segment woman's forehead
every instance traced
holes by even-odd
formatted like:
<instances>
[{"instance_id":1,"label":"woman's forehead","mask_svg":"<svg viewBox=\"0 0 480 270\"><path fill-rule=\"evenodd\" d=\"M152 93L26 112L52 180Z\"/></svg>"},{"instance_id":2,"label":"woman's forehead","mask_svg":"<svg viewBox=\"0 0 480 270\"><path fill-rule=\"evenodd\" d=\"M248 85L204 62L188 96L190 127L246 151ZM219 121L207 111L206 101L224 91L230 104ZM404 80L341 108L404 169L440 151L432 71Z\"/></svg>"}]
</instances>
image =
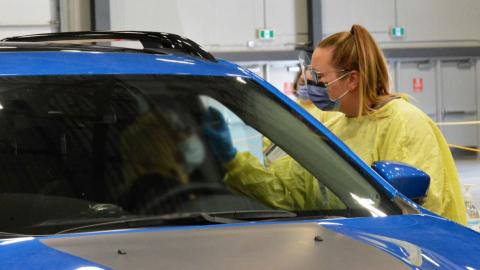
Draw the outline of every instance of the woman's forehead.
<instances>
[{"instance_id":1,"label":"woman's forehead","mask_svg":"<svg viewBox=\"0 0 480 270\"><path fill-rule=\"evenodd\" d=\"M333 47L328 47L326 48L316 48L314 51L312 58L311 66L315 69L321 72L331 67L332 67L331 62L332 57L333 53Z\"/></svg>"}]
</instances>

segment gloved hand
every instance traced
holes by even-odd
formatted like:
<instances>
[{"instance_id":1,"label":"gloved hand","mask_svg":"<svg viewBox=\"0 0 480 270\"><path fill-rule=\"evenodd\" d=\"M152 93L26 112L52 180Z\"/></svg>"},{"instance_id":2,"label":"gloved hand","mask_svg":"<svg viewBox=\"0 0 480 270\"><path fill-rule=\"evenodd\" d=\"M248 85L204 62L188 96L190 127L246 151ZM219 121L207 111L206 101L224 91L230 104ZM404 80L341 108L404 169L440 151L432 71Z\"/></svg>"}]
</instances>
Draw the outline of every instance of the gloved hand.
<instances>
[{"instance_id":1,"label":"gloved hand","mask_svg":"<svg viewBox=\"0 0 480 270\"><path fill-rule=\"evenodd\" d=\"M204 123L203 132L215 154L218 159L225 164L232 160L235 156L237 152L236 148L233 145L231 135L225 120L223 116L219 111L212 107L209 107L204 117Z\"/></svg>"}]
</instances>

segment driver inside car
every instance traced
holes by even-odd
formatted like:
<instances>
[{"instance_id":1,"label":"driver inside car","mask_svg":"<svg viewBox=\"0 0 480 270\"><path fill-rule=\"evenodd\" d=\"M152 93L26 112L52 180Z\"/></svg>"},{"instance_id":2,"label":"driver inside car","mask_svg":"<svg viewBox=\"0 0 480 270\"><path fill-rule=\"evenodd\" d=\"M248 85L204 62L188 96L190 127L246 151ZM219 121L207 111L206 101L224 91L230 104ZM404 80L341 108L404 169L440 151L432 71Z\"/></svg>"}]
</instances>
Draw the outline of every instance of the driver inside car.
<instances>
[{"instance_id":1,"label":"driver inside car","mask_svg":"<svg viewBox=\"0 0 480 270\"><path fill-rule=\"evenodd\" d=\"M124 165L123 173L129 196L125 203L127 209L134 210L145 209L148 202L174 188L188 183L190 174L204 162L205 156L205 147L194 128L190 125L175 112L171 110L165 110L158 113L148 111L141 116L123 132L121 140L122 156L127 158ZM160 212L169 212L181 202L170 201L161 205Z\"/></svg>"}]
</instances>

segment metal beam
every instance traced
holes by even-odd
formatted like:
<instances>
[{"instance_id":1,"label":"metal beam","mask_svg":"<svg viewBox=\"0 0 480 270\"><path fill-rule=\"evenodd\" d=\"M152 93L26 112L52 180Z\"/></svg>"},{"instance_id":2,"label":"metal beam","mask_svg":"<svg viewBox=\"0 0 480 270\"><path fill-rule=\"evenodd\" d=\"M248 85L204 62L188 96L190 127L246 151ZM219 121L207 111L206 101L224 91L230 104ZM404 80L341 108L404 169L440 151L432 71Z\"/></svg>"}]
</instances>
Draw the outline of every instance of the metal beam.
<instances>
[{"instance_id":1,"label":"metal beam","mask_svg":"<svg viewBox=\"0 0 480 270\"><path fill-rule=\"evenodd\" d=\"M307 0L307 6L308 28L308 32L310 45L310 49L313 50L322 39L323 32L322 29L322 22L321 13L322 9L321 4L321 0Z\"/></svg>"},{"instance_id":2,"label":"metal beam","mask_svg":"<svg viewBox=\"0 0 480 270\"><path fill-rule=\"evenodd\" d=\"M480 57L480 47L452 47L448 48L398 48L382 49L387 59L398 58L421 58L444 57ZM210 52L217 58L228 60L234 62L270 61L296 60L298 59L299 51L247 51L245 52Z\"/></svg>"},{"instance_id":3,"label":"metal beam","mask_svg":"<svg viewBox=\"0 0 480 270\"><path fill-rule=\"evenodd\" d=\"M81 0L60 0L59 3L60 19L61 25L60 29L62 32L67 31L91 31L91 19L90 17L91 13L91 9L90 2Z\"/></svg>"},{"instance_id":4,"label":"metal beam","mask_svg":"<svg viewBox=\"0 0 480 270\"><path fill-rule=\"evenodd\" d=\"M419 58L442 57L473 57L480 56L480 47L445 47L441 48L405 48L387 49L383 49L386 58Z\"/></svg>"},{"instance_id":5,"label":"metal beam","mask_svg":"<svg viewBox=\"0 0 480 270\"><path fill-rule=\"evenodd\" d=\"M216 58L228 60L234 62L239 62L260 61L280 61L297 60L299 51L247 51L245 52L211 52Z\"/></svg>"},{"instance_id":6,"label":"metal beam","mask_svg":"<svg viewBox=\"0 0 480 270\"><path fill-rule=\"evenodd\" d=\"M91 0L91 9L92 29L95 31L106 31L111 30L110 17L110 1L108 0Z\"/></svg>"}]
</instances>

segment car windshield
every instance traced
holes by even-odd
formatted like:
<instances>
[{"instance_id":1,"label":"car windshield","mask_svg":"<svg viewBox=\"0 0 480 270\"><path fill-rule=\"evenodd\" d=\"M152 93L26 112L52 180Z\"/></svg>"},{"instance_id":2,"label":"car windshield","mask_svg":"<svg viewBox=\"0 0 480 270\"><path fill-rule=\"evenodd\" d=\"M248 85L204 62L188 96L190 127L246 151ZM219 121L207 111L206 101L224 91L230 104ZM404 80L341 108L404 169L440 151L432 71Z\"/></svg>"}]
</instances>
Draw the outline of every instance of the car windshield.
<instances>
[{"instance_id":1,"label":"car windshield","mask_svg":"<svg viewBox=\"0 0 480 270\"><path fill-rule=\"evenodd\" d=\"M337 216L346 217L398 214L398 210L361 175L336 153L322 137L258 84L245 78L177 75L128 75L77 76L0 77L0 190L0 231L5 233L46 234L59 232L86 225L135 218L196 213L273 213L261 216L267 218L293 218L280 211L287 211L303 217ZM296 199L301 202L288 207L275 206L260 196L253 196L234 190L223 182L228 171L214 154L215 142L206 141L204 130L205 116L209 106L221 112L226 120L235 146L240 154L248 151L266 170L287 158L315 180L314 186L323 197L317 205L306 207L301 203L304 198ZM293 176L291 181L300 181L300 177ZM245 178L251 172L245 168ZM249 214L241 217L248 220Z\"/></svg>"}]
</instances>

